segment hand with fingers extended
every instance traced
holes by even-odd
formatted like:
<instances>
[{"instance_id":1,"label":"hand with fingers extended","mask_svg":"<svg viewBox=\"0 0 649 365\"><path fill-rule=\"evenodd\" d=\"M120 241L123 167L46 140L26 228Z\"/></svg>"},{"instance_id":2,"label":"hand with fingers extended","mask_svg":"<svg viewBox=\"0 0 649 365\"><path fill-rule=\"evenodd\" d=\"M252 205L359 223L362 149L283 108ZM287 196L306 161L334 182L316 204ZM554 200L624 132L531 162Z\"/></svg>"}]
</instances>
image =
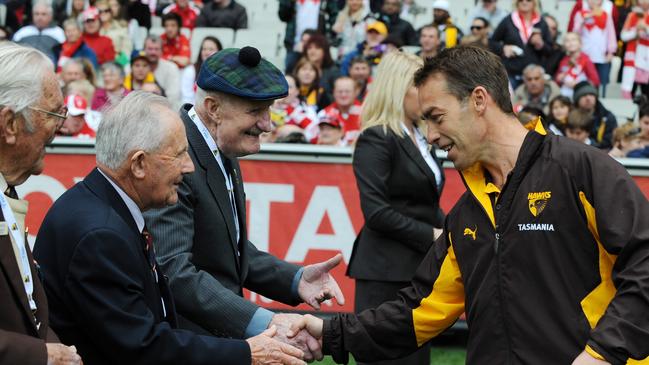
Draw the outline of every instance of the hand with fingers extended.
<instances>
[{"instance_id":1,"label":"hand with fingers extended","mask_svg":"<svg viewBox=\"0 0 649 365\"><path fill-rule=\"evenodd\" d=\"M323 356L320 344L318 340L312 336L305 330L298 331L298 333L290 338L287 335L294 323L301 323L302 319L302 316L298 314L279 313L274 315L268 327L277 326L277 332L274 339L291 345L303 351L304 355L303 359L308 362L316 360L322 360Z\"/></svg>"},{"instance_id":2,"label":"hand with fingers extended","mask_svg":"<svg viewBox=\"0 0 649 365\"><path fill-rule=\"evenodd\" d=\"M271 326L270 328L258 335L250 338L246 340L250 347L252 360L251 365L281 364L286 365L307 365L301 358L305 355L302 351L292 346L273 339L277 330L276 326Z\"/></svg>"},{"instance_id":3,"label":"hand with fingers extended","mask_svg":"<svg viewBox=\"0 0 649 365\"><path fill-rule=\"evenodd\" d=\"M322 347L322 340L324 320L309 314L306 314L297 321L295 321L291 324L290 329L287 335L290 338L297 336L300 332L305 330L312 336L318 340Z\"/></svg>"},{"instance_id":4,"label":"hand with fingers extended","mask_svg":"<svg viewBox=\"0 0 649 365\"><path fill-rule=\"evenodd\" d=\"M335 298L339 305L343 305L345 300L341 290L335 279L328 273L342 261L342 255L338 254L330 259L320 263L305 266L300 280L298 286L298 292L301 299L315 309L320 309L320 303L331 298Z\"/></svg>"}]
</instances>

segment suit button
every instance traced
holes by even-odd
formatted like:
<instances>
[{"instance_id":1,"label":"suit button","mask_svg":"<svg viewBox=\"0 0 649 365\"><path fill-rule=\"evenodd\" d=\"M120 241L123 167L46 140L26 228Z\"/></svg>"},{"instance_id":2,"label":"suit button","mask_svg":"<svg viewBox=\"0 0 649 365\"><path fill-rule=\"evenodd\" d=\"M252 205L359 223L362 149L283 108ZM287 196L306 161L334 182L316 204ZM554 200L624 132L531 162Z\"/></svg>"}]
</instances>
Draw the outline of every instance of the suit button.
<instances>
[{"instance_id":1,"label":"suit button","mask_svg":"<svg viewBox=\"0 0 649 365\"><path fill-rule=\"evenodd\" d=\"M499 204L496 205L496 210L500 210L501 209L501 205Z\"/></svg>"}]
</instances>

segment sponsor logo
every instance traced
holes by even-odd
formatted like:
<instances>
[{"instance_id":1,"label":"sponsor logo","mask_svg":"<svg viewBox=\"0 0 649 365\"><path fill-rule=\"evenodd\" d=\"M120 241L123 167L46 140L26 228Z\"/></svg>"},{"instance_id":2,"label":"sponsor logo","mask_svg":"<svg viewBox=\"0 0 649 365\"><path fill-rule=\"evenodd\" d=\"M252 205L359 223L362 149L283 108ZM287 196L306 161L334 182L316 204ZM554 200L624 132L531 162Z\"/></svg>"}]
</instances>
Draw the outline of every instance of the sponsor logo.
<instances>
[{"instance_id":1,"label":"sponsor logo","mask_svg":"<svg viewBox=\"0 0 649 365\"><path fill-rule=\"evenodd\" d=\"M472 230L469 228L468 227L464 229L464 231L463 235L466 236L470 236L475 242L476 238L477 226L474 226L476 227Z\"/></svg>"},{"instance_id":2,"label":"sponsor logo","mask_svg":"<svg viewBox=\"0 0 649 365\"><path fill-rule=\"evenodd\" d=\"M553 224L539 223L530 223L526 224L518 224L519 231L555 231Z\"/></svg>"},{"instance_id":3,"label":"sponsor logo","mask_svg":"<svg viewBox=\"0 0 649 365\"><path fill-rule=\"evenodd\" d=\"M545 192L532 192L528 193L528 206L531 213L534 217L539 216L545 208L547 204L551 197L551 191L547 191Z\"/></svg>"}]
</instances>

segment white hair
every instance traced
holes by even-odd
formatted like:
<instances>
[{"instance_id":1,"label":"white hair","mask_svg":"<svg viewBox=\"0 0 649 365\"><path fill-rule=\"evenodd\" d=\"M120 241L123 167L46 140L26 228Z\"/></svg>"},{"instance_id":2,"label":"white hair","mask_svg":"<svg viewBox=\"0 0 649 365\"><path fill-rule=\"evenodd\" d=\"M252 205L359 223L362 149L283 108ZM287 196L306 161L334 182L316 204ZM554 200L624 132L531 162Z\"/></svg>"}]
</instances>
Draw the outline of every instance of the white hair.
<instances>
[{"instance_id":1,"label":"white hair","mask_svg":"<svg viewBox=\"0 0 649 365\"><path fill-rule=\"evenodd\" d=\"M10 42L1 42L0 47L0 90L0 106L8 106L16 113L22 113L26 122L26 127L28 131L33 131L33 127L29 117L28 107L38 102L42 95L43 80L45 73L49 70L53 72L54 68L53 64L50 59L41 52L33 48L23 46Z\"/></svg>"},{"instance_id":2,"label":"white hair","mask_svg":"<svg viewBox=\"0 0 649 365\"><path fill-rule=\"evenodd\" d=\"M148 152L155 152L160 148L168 134L167 130L160 125L159 118L162 108L172 112L170 102L165 98L145 91L135 91L130 93L115 106L108 110L99 126L96 136L96 162L116 171L125 162L132 151L141 150Z\"/></svg>"},{"instance_id":3,"label":"white hair","mask_svg":"<svg viewBox=\"0 0 649 365\"><path fill-rule=\"evenodd\" d=\"M53 15L53 8L51 4L47 1L41 0L43 1L39 1L33 4L32 9L32 13L36 8L41 7L46 9L49 15Z\"/></svg>"}]
</instances>

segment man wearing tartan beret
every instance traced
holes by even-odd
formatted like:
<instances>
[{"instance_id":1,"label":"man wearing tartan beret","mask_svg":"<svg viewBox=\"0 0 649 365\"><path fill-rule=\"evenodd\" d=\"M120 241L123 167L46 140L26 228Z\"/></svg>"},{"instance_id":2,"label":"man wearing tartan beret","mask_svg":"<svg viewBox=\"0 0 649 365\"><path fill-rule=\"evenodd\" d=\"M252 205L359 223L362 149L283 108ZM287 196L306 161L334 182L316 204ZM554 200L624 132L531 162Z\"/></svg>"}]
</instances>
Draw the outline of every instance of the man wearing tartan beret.
<instances>
[{"instance_id":1,"label":"man wearing tartan beret","mask_svg":"<svg viewBox=\"0 0 649 365\"><path fill-rule=\"evenodd\" d=\"M219 336L245 338L258 334L273 324L278 328L277 338L291 343L304 351L306 360L320 359L322 355L319 344L305 330L290 340L284 336L291 323L300 319L298 314L276 314L242 298L244 288L289 305L305 302L318 310L322 301L333 298L343 305L344 299L337 283L328 272L343 259L340 254L324 262L303 267L288 263L258 249L247 239L246 206L242 175L237 158L259 152L260 146L259 135L272 130L269 109L274 100L287 96L288 86L282 72L261 56L258 50L252 47L224 49L210 56L202 65L197 78L195 105L185 104L180 112L186 128L190 155L196 168L193 173L186 175L178 189L179 203L175 206L149 212L144 216L155 240L158 262L169 276L171 289L181 318L180 324L186 328Z\"/></svg>"}]
</instances>

